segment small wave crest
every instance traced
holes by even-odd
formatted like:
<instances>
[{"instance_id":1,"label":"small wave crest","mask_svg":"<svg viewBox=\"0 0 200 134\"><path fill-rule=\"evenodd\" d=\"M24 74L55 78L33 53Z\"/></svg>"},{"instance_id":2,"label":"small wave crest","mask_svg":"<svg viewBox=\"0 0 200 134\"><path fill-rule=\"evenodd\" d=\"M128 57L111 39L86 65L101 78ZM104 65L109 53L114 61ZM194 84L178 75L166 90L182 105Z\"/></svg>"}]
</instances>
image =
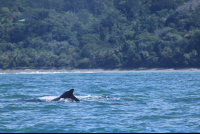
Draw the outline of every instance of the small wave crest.
<instances>
[{"instance_id":1,"label":"small wave crest","mask_svg":"<svg viewBox=\"0 0 200 134\"><path fill-rule=\"evenodd\" d=\"M67 73L96 73L91 71L92 72L88 72L76 71L71 72L67 72L63 71L64 72L60 71L56 71L48 72L34 71L26 72L27 71L23 72L24 71L20 72L4 72L0 73L1 74L54 74Z\"/></svg>"}]
</instances>

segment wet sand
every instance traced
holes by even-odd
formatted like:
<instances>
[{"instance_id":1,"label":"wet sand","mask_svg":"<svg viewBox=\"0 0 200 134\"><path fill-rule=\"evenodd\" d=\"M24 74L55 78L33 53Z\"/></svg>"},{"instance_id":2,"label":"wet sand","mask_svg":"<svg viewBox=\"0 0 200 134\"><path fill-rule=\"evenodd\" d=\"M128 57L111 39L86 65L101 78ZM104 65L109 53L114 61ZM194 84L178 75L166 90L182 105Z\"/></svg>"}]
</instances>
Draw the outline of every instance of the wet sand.
<instances>
[{"instance_id":1,"label":"wet sand","mask_svg":"<svg viewBox=\"0 0 200 134\"><path fill-rule=\"evenodd\" d=\"M9 74L26 73L74 73L72 72L76 73L81 72L89 73L91 72L96 73L103 72L101 73L108 72L163 72L180 71L200 71L200 68L143 68L131 69L127 69L119 68L117 69L0 69L0 73L3 74Z\"/></svg>"}]
</instances>

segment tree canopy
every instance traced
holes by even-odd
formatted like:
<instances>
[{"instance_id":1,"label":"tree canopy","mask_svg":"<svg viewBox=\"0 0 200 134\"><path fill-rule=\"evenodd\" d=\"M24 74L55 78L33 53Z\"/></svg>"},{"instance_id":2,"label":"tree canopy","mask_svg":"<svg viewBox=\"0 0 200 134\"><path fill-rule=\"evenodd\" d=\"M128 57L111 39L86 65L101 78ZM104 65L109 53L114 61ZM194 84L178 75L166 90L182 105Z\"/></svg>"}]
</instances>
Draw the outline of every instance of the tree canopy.
<instances>
[{"instance_id":1,"label":"tree canopy","mask_svg":"<svg viewBox=\"0 0 200 134\"><path fill-rule=\"evenodd\" d=\"M148 67L200 67L200 1L198 0L0 0L0 68L91 68L113 68L124 67L129 68Z\"/></svg>"}]
</instances>

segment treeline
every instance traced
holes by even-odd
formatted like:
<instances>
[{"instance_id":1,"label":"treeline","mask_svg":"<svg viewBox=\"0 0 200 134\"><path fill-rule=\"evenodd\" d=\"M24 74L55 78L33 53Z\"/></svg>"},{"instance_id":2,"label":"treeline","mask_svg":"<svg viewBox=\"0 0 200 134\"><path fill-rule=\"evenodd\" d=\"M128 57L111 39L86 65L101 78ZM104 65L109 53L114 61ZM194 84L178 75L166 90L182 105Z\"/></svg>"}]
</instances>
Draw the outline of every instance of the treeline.
<instances>
[{"instance_id":1,"label":"treeline","mask_svg":"<svg viewBox=\"0 0 200 134\"><path fill-rule=\"evenodd\" d=\"M200 1L198 0L0 0L0 68L91 68L108 68L125 67L129 68L148 67L200 67Z\"/></svg>"}]
</instances>

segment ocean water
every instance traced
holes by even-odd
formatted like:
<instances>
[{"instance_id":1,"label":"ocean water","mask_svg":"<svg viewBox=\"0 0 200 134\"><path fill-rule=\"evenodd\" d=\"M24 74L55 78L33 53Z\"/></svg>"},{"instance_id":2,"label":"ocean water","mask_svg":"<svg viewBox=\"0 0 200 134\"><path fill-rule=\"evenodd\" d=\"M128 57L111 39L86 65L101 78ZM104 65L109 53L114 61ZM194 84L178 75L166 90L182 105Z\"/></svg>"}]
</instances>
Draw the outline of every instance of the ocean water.
<instances>
[{"instance_id":1,"label":"ocean water","mask_svg":"<svg viewBox=\"0 0 200 134\"><path fill-rule=\"evenodd\" d=\"M94 73L37 73L5 74L0 74L0 132L72 132L139 132L176 132L181 133L196 132L200 132L200 72L134 72L112 73ZM81 102L75 102L67 100L63 100L56 102L51 102L51 100L59 96L64 92L72 88L74 88L74 94Z\"/></svg>"}]
</instances>

